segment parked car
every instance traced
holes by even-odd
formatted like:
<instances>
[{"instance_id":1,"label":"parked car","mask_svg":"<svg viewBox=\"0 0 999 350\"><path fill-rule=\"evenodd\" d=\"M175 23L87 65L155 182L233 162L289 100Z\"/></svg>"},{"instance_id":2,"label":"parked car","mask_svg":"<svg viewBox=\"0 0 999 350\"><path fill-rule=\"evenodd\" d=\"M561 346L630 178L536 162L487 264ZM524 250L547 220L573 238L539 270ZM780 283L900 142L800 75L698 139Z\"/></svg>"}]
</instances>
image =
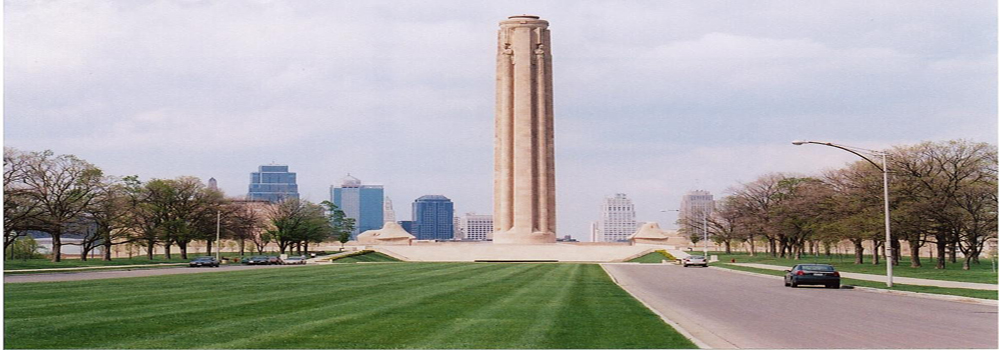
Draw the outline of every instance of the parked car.
<instances>
[{"instance_id":1,"label":"parked car","mask_svg":"<svg viewBox=\"0 0 999 350\"><path fill-rule=\"evenodd\" d=\"M243 259L243 264L252 265L266 265L270 264L269 257L267 256L253 256L249 258L244 260Z\"/></svg>"},{"instance_id":2,"label":"parked car","mask_svg":"<svg viewBox=\"0 0 999 350\"><path fill-rule=\"evenodd\" d=\"M283 260L283 264L290 265L302 264L306 264L306 258L303 256L299 256L297 257L289 257Z\"/></svg>"},{"instance_id":3,"label":"parked car","mask_svg":"<svg viewBox=\"0 0 999 350\"><path fill-rule=\"evenodd\" d=\"M268 264L273 265L279 265L283 263L279 256L268 256Z\"/></svg>"},{"instance_id":4,"label":"parked car","mask_svg":"<svg viewBox=\"0 0 999 350\"><path fill-rule=\"evenodd\" d=\"M189 262L189 267L200 267L204 266L215 267L219 267L219 263L214 257L206 256L195 258L195 259Z\"/></svg>"},{"instance_id":5,"label":"parked car","mask_svg":"<svg viewBox=\"0 0 999 350\"><path fill-rule=\"evenodd\" d=\"M801 285L823 285L828 288L839 289L841 280L839 272L831 265L825 264L799 264L794 266L791 270L785 270L786 274L784 278L784 285L795 288Z\"/></svg>"},{"instance_id":6,"label":"parked car","mask_svg":"<svg viewBox=\"0 0 999 350\"><path fill-rule=\"evenodd\" d=\"M703 256L699 255L691 255L686 257L681 260L681 264L685 267L692 265L697 265L705 267L708 267L707 259Z\"/></svg>"}]
</instances>

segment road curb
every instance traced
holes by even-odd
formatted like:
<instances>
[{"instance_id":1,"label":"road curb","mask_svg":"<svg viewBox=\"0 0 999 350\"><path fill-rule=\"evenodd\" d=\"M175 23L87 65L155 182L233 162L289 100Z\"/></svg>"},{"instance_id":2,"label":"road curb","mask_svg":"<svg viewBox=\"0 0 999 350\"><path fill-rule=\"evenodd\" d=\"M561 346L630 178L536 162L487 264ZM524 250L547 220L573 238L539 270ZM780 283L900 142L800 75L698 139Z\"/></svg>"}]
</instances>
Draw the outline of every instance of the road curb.
<instances>
[{"instance_id":1,"label":"road curb","mask_svg":"<svg viewBox=\"0 0 999 350\"><path fill-rule=\"evenodd\" d=\"M611 279L619 287L645 306L649 310L659 316L662 320L673 328L682 335L690 340L699 348L704 349L711 349L716 348L709 345L694 335L688 330L659 311L657 310L647 303L641 298L621 284L604 266L604 264L598 264ZM733 346L725 348L735 348L734 344Z\"/></svg>"},{"instance_id":2,"label":"road curb","mask_svg":"<svg viewBox=\"0 0 999 350\"><path fill-rule=\"evenodd\" d=\"M972 298L960 296L905 291L884 289L858 286L852 286L853 289L862 291L886 294L892 294L931 299L984 305L999 306L999 300L995 300ZM728 271L734 273L764 277L783 280L784 277L746 271L731 269L720 267L712 267L714 268Z\"/></svg>"}]
</instances>

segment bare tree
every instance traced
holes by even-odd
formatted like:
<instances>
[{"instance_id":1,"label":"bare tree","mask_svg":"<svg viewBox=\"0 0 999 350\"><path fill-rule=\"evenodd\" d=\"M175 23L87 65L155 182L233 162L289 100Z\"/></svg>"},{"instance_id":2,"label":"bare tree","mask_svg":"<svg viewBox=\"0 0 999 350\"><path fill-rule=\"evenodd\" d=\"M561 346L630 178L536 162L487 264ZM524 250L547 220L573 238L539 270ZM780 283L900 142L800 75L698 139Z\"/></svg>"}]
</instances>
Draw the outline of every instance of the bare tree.
<instances>
[{"instance_id":1,"label":"bare tree","mask_svg":"<svg viewBox=\"0 0 999 350\"><path fill-rule=\"evenodd\" d=\"M24 180L30 198L39 204L41 209L40 220L41 227L52 236L52 262L61 262L61 236L70 229L70 225L78 221L82 213L92 203L97 188L103 175L99 168L72 155L62 155L56 156L50 151L31 153L24 165L26 174Z\"/></svg>"}]
</instances>

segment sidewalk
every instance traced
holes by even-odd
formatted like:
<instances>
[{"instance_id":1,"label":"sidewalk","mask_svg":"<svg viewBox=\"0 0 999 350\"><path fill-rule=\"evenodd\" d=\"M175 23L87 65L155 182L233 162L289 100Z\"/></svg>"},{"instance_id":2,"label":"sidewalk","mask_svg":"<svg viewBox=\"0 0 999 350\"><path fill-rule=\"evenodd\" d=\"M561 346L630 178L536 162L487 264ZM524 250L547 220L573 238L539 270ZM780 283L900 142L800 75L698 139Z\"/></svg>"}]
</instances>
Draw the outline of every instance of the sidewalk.
<instances>
[{"instance_id":1,"label":"sidewalk","mask_svg":"<svg viewBox=\"0 0 999 350\"><path fill-rule=\"evenodd\" d=\"M992 284L936 280L893 276L893 283L912 285L929 286L951 288L958 288L982 290L990 290L994 291L999 290L999 284ZM841 277L862 280L878 282L887 282L887 277L878 275L844 272L840 271ZM732 263L732 265L763 269L776 270L789 270L791 267L764 264L750 263Z\"/></svg>"}]
</instances>

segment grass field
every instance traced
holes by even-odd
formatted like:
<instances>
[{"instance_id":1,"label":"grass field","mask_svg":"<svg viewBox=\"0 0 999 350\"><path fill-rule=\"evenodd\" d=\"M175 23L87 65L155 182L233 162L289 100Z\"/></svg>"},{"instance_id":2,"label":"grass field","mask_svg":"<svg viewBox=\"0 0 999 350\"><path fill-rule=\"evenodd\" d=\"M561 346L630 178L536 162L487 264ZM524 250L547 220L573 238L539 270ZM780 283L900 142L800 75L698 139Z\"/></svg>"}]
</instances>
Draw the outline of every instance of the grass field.
<instances>
[{"instance_id":1,"label":"grass field","mask_svg":"<svg viewBox=\"0 0 999 350\"><path fill-rule=\"evenodd\" d=\"M656 252L652 252L636 258L630 260L627 262L648 263L662 263L663 260L667 260L668 263L672 263L673 259L672 257L669 257L657 251Z\"/></svg>"},{"instance_id":2,"label":"grass field","mask_svg":"<svg viewBox=\"0 0 999 350\"><path fill-rule=\"evenodd\" d=\"M338 259L331 261L334 263L349 263L372 262L400 262L400 260L394 258L384 254L377 252L371 252L366 254L346 257Z\"/></svg>"},{"instance_id":3,"label":"grass field","mask_svg":"<svg viewBox=\"0 0 999 350\"><path fill-rule=\"evenodd\" d=\"M927 258L921 259L923 266L919 268L911 268L907 257L903 257L899 265L893 267L893 276L953 281L998 284L997 274L992 271L989 260L982 260L981 265L973 265L971 270L962 270L960 264L948 264L946 269L941 270L935 269L935 262ZM871 256L866 256L864 265L854 265L853 255L811 256L803 256L801 260L775 258L758 252L756 256L750 256L746 253L726 254L719 252L712 252L709 254L718 254L720 262L728 262L734 259L740 263L760 263L791 267L800 263L820 263L834 265L839 271L880 275L886 275L886 268L883 261L877 265L870 264Z\"/></svg>"},{"instance_id":4,"label":"grass field","mask_svg":"<svg viewBox=\"0 0 999 350\"><path fill-rule=\"evenodd\" d=\"M693 344L670 328L663 321L611 281L597 264L522 264L410 263L402 264L338 264L292 268L72 282L4 284L4 348L473 348L694 348Z\"/></svg>"},{"instance_id":5,"label":"grass field","mask_svg":"<svg viewBox=\"0 0 999 350\"><path fill-rule=\"evenodd\" d=\"M935 294L958 296L974 298L995 300L999 299L999 294L995 291L955 288L949 288L929 286L910 285L894 283L892 288L887 288L885 283L845 278L841 278L841 284L846 285L913 292ZM786 272L775 270L761 269L743 266L732 265L724 263L715 263L713 266L749 272L778 276L784 276Z\"/></svg>"},{"instance_id":6,"label":"grass field","mask_svg":"<svg viewBox=\"0 0 999 350\"><path fill-rule=\"evenodd\" d=\"M7 260L3 260L3 270L35 269L89 267L110 266L133 265L159 264L168 263L185 263L203 254L195 255L191 254L188 259L180 259L178 254L171 259L167 259L162 256L155 256L152 261L144 257L124 258L116 258L109 261L102 261L99 257L95 259L90 259L85 261L77 259L65 259L57 264L47 259Z\"/></svg>"}]
</instances>

